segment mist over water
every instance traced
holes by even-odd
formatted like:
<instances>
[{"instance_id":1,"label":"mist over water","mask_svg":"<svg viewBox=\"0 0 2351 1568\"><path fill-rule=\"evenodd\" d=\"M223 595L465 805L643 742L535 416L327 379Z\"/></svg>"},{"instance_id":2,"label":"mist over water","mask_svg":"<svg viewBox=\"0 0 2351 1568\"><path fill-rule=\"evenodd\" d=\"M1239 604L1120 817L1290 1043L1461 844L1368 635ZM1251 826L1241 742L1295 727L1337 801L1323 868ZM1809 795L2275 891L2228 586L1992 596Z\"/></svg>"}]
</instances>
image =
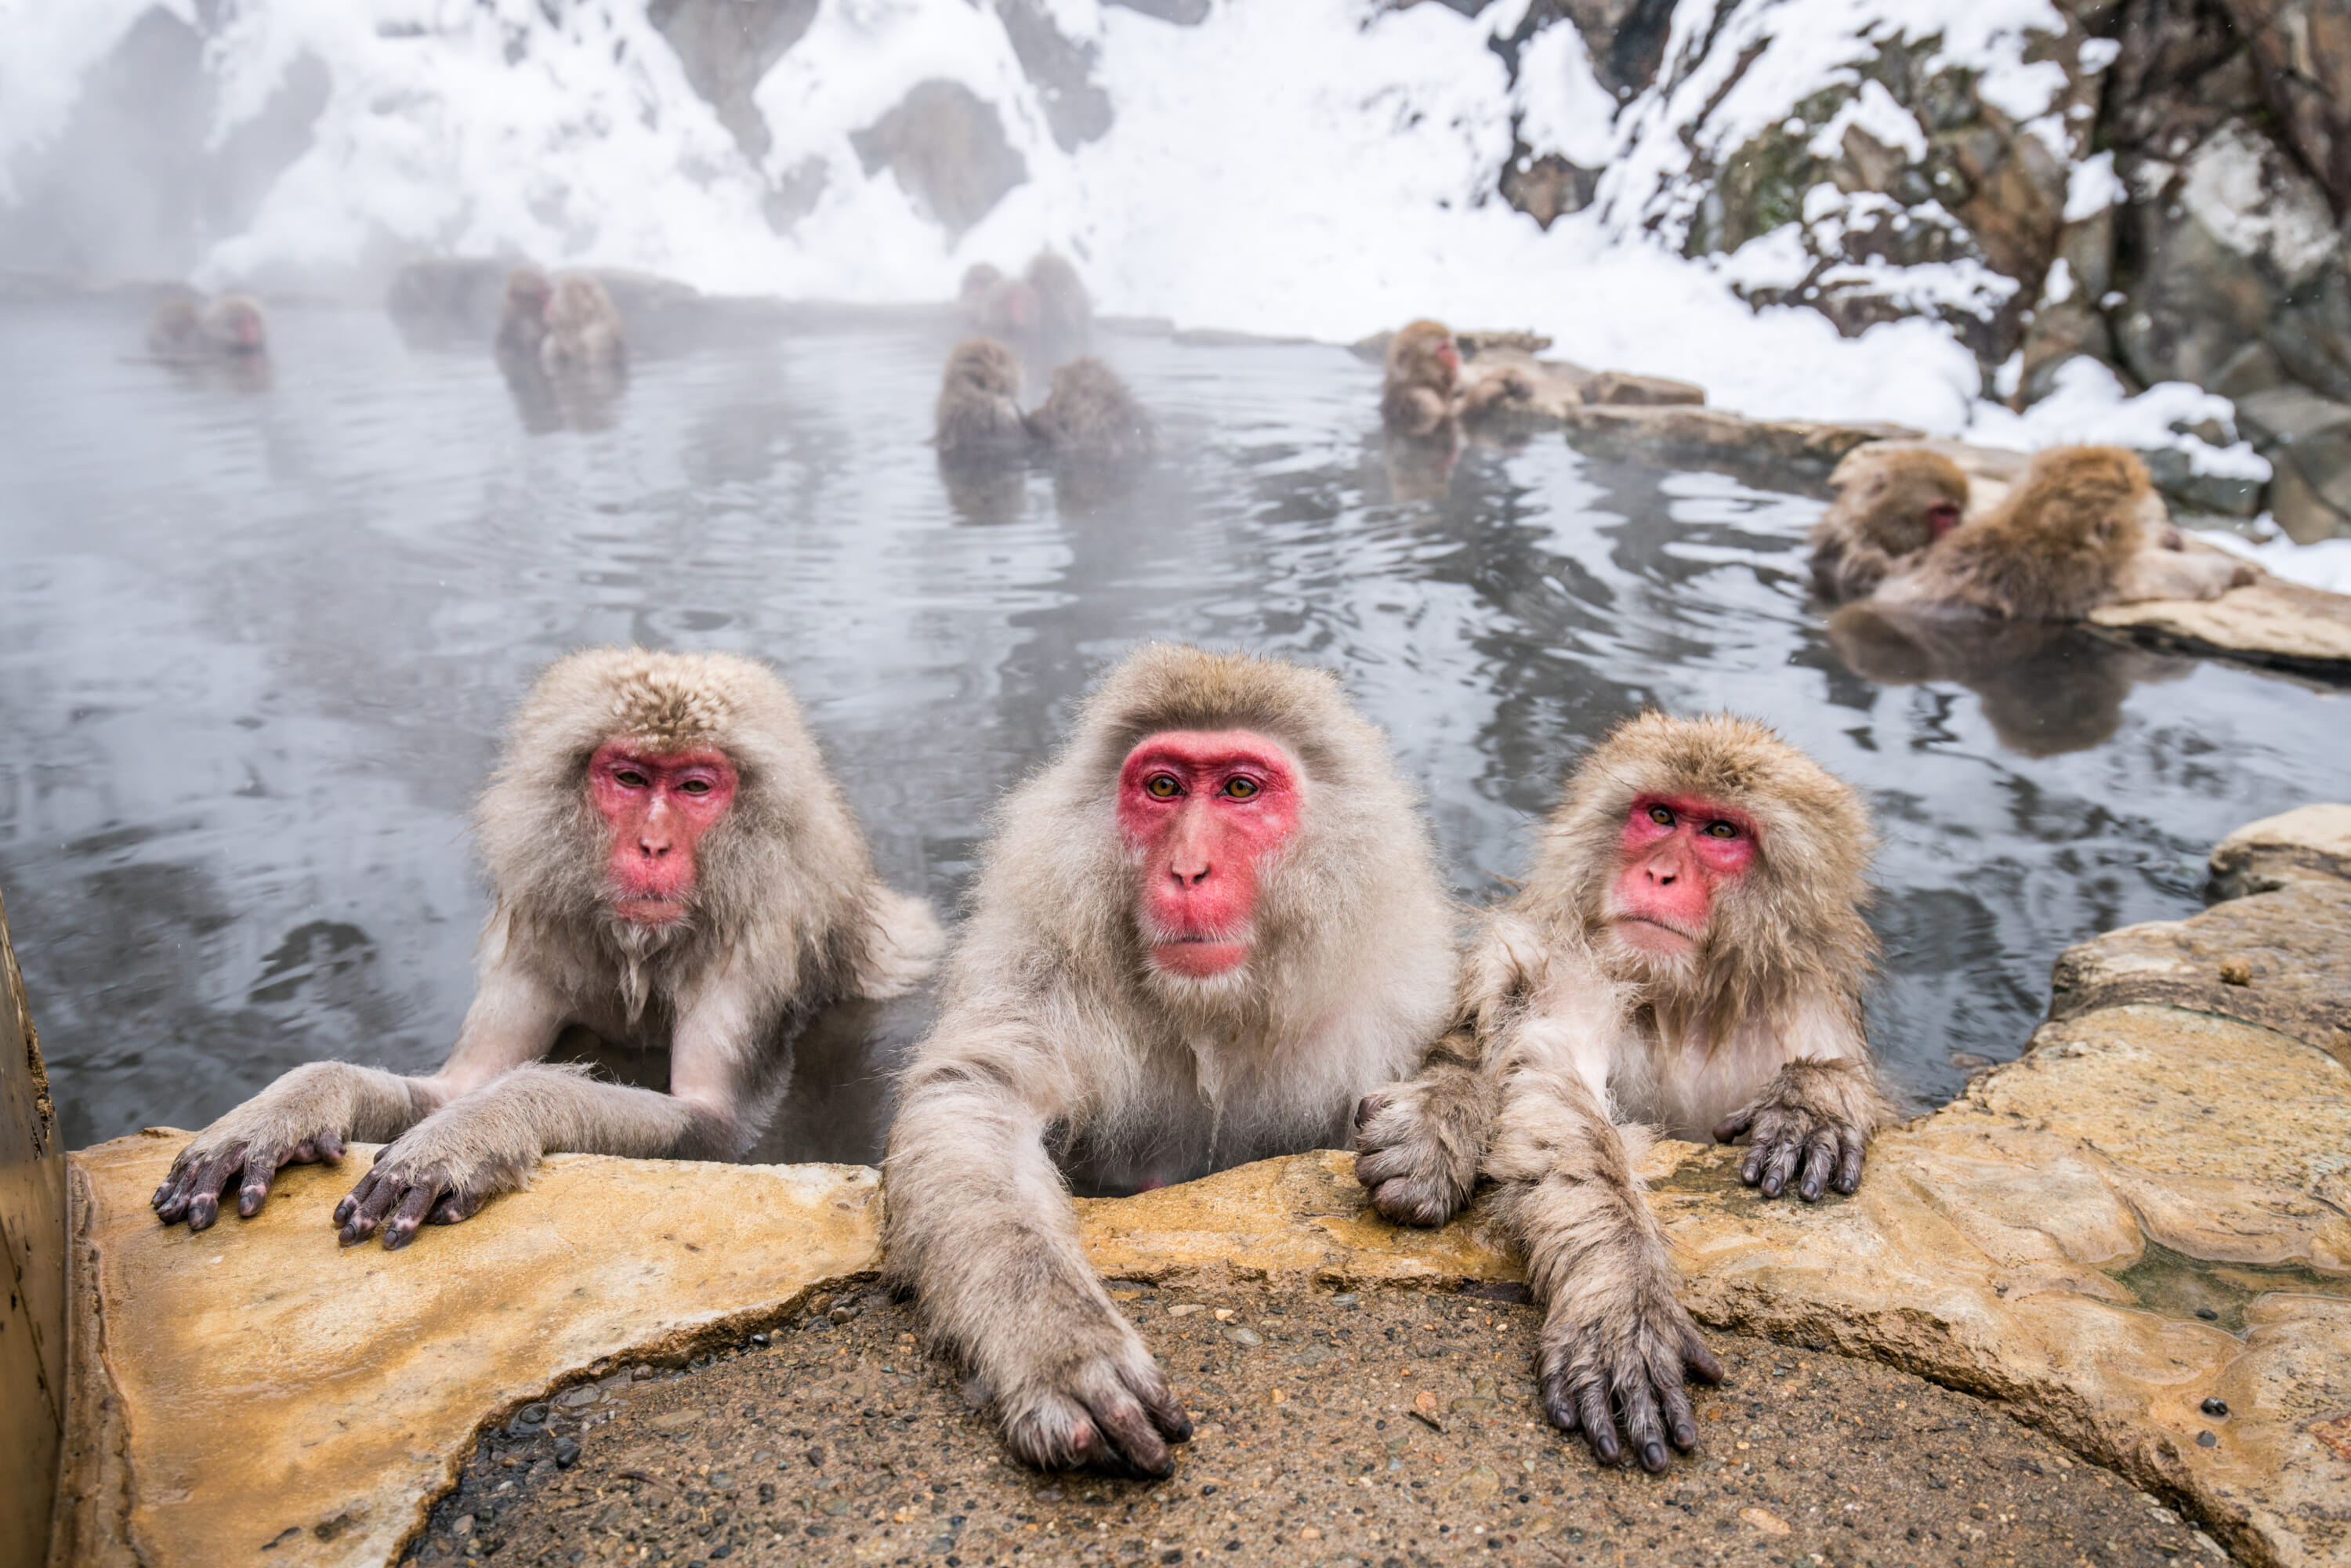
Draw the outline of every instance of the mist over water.
<instances>
[{"instance_id":1,"label":"mist over water","mask_svg":"<svg viewBox=\"0 0 2351 1568\"><path fill-rule=\"evenodd\" d=\"M374 308L281 308L268 378L235 382L140 359L138 312L96 304L0 308L0 879L72 1146L157 1123L197 1127L299 1061L325 1055L427 1071L444 1055L471 992L470 946L486 904L465 825L508 710L544 663L587 643L739 651L772 661L793 684L891 882L954 909L998 796L1048 756L1091 680L1137 641L1164 636L1278 653L1337 669L1426 796L1447 871L1467 900L1499 896L1573 758L1612 721L1644 706L1755 714L1868 792L1886 840L1874 920L1888 948L1871 1025L1898 1080L1924 1098L1947 1097L1965 1076L1951 1054L2013 1057L2044 1009L2050 963L2064 946L2116 925L2195 911L2210 843L2246 820L2338 792L2351 753L2339 698L2289 680L2068 639L1980 695L1953 678L1882 686L1848 671L1805 599L1800 540L1819 508L1795 476L1678 472L1579 453L1555 434L1463 456L1447 486L1392 460L1376 430L1376 370L1340 350L1107 335L1096 345L1160 418L1171 450L1129 488L1034 470L991 488L949 490L925 440L946 331L865 328L640 362L594 428L533 429L486 351L411 350ZM869 1159L879 1150L884 1069L922 1023L920 1005L842 1021L818 1048L761 1157Z\"/></svg>"}]
</instances>

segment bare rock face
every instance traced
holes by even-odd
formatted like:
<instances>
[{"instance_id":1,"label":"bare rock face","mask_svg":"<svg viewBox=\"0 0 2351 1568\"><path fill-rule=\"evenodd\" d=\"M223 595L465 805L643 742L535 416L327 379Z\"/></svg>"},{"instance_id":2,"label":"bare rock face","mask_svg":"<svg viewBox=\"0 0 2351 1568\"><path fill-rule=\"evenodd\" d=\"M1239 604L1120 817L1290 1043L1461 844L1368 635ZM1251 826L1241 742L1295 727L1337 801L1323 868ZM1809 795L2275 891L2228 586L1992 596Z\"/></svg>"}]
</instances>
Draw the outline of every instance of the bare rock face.
<instances>
[{"instance_id":1,"label":"bare rock face","mask_svg":"<svg viewBox=\"0 0 2351 1568\"><path fill-rule=\"evenodd\" d=\"M2213 849L2210 860L2214 895L2228 900L2274 890L2303 880L2351 879L2351 806L2318 803L2253 822L2234 831Z\"/></svg>"},{"instance_id":2,"label":"bare rock face","mask_svg":"<svg viewBox=\"0 0 2351 1568\"><path fill-rule=\"evenodd\" d=\"M936 78L917 84L901 102L867 129L852 134L852 143L869 175L887 167L917 207L955 238L977 224L1009 191L1028 179L1026 161L1008 144L998 110L959 83Z\"/></svg>"},{"instance_id":3,"label":"bare rock face","mask_svg":"<svg viewBox=\"0 0 2351 1568\"><path fill-rule=\"evenodd\" d=\"M5 907L0 907L0 1269L6 1270L7 1298L0 1323L0 1562L41 1562L50 1533L50 1509L68 1420L66 1388L66 1241L65 1169L46 1071L10 939Z\"/></svg>"},{"instance_id":4,"label":"bare rock face","mask_svg":"<svg viewBox=\"0 0 2351 1568\"><path fill-rule=\"evenodd\" d=\"M2234 588L2212 601L2150 601L2105 606L2090 612L2090 623L2126 633L2151 646L2199 654L2218 654L2286 669L2303 669L2337 680L2351 667L2351 597L2264 576L2251 585Z\"/></svg>"},{"instance_id":5,"label":"bare rock face","mask_svg":"<svg viewBox=\"0 0 2351 1568\"><path fill-rule=\"evenodd\" d=\"M716 111L720 121L756 164L772 145L772 132L751 97L762 77L806 32L818 11L817 0L651 0L646 14L677 55L689 84Z\"/></svg>"}]
</instances>

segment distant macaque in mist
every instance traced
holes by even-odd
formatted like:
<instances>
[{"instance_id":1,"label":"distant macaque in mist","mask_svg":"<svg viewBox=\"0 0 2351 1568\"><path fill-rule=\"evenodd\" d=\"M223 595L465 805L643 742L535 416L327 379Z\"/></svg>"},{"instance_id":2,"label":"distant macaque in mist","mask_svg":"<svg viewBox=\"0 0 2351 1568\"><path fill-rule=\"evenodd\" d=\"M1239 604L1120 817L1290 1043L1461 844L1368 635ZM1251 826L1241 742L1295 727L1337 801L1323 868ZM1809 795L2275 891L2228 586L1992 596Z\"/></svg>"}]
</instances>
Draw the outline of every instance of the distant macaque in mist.
<instances>
[{"instance_id":1,"label":"distant macaque in mist","mask_svg":"<svg viewBox=\"0 0 2351 1568\"><path fill-rule=\"evenodd\" d=\"M533 367L541 365L540 351L548 335L546 312L552 290L548 276L537 267L525 266L512 270L506 280L493 347L502 359L527 360Z\"/></svg>"},{"instance_id":2,"label":"distant macaque in mist","mask_svg":"<svg viewBox=\"0 0 2351 1568\"><path fill-rule=\"evenodd\" d=\"M1959 524L1897 564L1875 591L1879 605L1914 612L1955 612L2004 620L2077 621L2105 604L2158 599L2210 600L2259 576L2255 568L2223 553L2189 549L2185 537L2172 526L2140 460L2128 450L2077 445L2036 454L2017 487L1989 515Z\"/></svg>"},{"instance_id":3,"label":"distant macaque in mist","mask_svg":"<svg viewBox=\"0 0 2351 1568\"><path fill-rule=\"evenodd\" d=\"M266 316L257 301L243 293L226 293L206 301L193 290L173 289L158 301L145 335L148 350L158 358L183 361L207 359L230 360L265 356L268 350Z\"/></svg>"},{"instance_id":4,"label":"distant macaque in mist","mask_svg":"<svg viewBox=\"0 0 2351 1568\"><path fill-rule=\"evenodd\" d=\"M554 275L544 308L545 336L540 347L541 362L551 376L620 370L626 359L626 337L620 315L603 284L591 275L574 271Z\"/></svg>"},{"instance_id":5,"label":"distant macaque in mist","mask_svg":"<svg viewBox=\"0 0 2351 1568\"><path fill-rule=\"evenodd\" d=\"M381 1229L386 1247L405 1246L421 1224L465 1220L493 1196L522 1187L541 1154L563 1150L642 1157L733 1158L751 1145L788 1081L794 1040L817 1011L840 999L899 995L927 975L944 941L929 907L887 888L784 683L764 666L737 656L606 648L574 654L549 669L523 704L475 820L496 899L479 949L477 991L447 1062L431 1077L411 1078L341 1062L308 1063L210 1125L183 1148L152 1201L161 1219L204 1229L233 1186L240 1216L258 1213L282 1165L339 1159L349 1140L391 1141L333 1216L347 1245ZM602 1082L540 1060L572 1024L613 1043L669 1052L671 1093Z\"/></svg>"},{"instance_id":6,"label":"distant macaque in mist","mask_svg":"<svg viewBox=\"0 0 2351 1568\"><path fill-rule=\"evenodd\" d=\"M885 1162L889 1276L916 1290L933 1342L954 1349L977 1374L1008 1445L1029 1464L1164 1477L1190 1423L1131 1322L1110 1300L1080 1248L1067 1184L1102 1192L1160 1186L1270 1155L1332 1145L1364 1091L1409 1069L1446 1024L1454 977L1453 909L1439 882L1429 834L1378 730L1353 711L1332 675L1281 663L1161 644L1126 658L1086 705L1066 748L1004 802L934 1027L905 1071Z\"/></svg>"},{"instance_id":7,"label":"distant macaque in mist","mask_svg":"<svg viewBox=\"0 0 2351 1568\"><path fill-rule=\"evenodd\" d=\"M1101 361L1086 356L1054 369L1047 402L1026 417L1030 434L1056 455L1114 463L1144 457L1157 448L1155 425L1121 378Z\"/></svg>"},{"instance_id":8,"label":"distant macaque in mist","mask_svg":"<svg viewBox=\"0 0 2351 1568\"><path fill-rule=\"evenodd\" d=\"M1480 1174L1499 1184L1494 1213L1521 1246L1545 1317L1536 1351L1540 1403L1556 1427L1583 1433L1603 1462L1629 1452L1653 1472L1698 1442L1684 1376L1719 1382L1722 1370L1675 1295L1677 1274L1635 1169L1652 1124L1677 1137L1750 1138L1740 1176L1768 1197L1855 1191L1869 1136L1893 1114L1877 1082L1863 1022L1862 991L1876 946L1859 912L1875 839L1855 792L1760 725L1727 716L1685 720L1652 713L1621 725L1583 759L1542 831L1536 866L1520 894L1487 916L1465 965L1454 1030L1435 1045L1417 1078L1371 1093L1358 1111L1357 1174L1382 1214L1411 1225L1438 1225L1463 1208Z\"/></svg>"},{"instance_id":9,"label":"distant macaque in mist","mask_svg":"<svg viewBox=\"0 0 2351 1568\"><path fill-rule=\"evenodd\" d=\"M1411 323L1389 340L1381 405L1384 424L1391 434L1418 438L1435 437L1456 420L1473 424L1526 408L1535 394L1534 383L1518 366L1505 367L1484 375L1465 377L1460 350L1451 330L1437 321L1424 319Z\"/></svg>"},{"instance_id":10,"label":"distant macaque in mist","mask_svg":"<svg viewBox=\"0 0 2351 1568\"><path fill-rule=\"evenodd\" d=\"M1016 455L1027 452L1034 439L1018 402L1021 374L1019 358L1003 342L976 336L955 346L943 371L941 391L935 405L935 444L943 461Z\"/></svg>"},{"instance_id":11,"label":"distant macaque in mist","mask_svg":"<svg viewBox=\"0 0 2351 1568\"><path fill-rule=\"evenodd\" d=\"M1037 254L1020 278L1010 278L991 264L978 262L967 270L958 291L957 309L967 328L980 334L1044 347L1047 356L1084 344L1091 332L1092 315L1090 298L1072 265L1050 250Z\"/></svg>"},{"instance_id":12,"label":"distant macaque in mist","mask_svg":"<svg viewBox=\"0 0 2351 1568\"><path fill-rule=\"evenodd\" d=\"M1958 527L1969 505L1970 487L1967 475L1949 456L1925 448L1872 444L1857 448L1842 459L1829 481L1835 498L1812 531L1812 566L1817 586L1828 599L1842 601L1873 592L1890 571Z\"/></svg>"}]
</instances>

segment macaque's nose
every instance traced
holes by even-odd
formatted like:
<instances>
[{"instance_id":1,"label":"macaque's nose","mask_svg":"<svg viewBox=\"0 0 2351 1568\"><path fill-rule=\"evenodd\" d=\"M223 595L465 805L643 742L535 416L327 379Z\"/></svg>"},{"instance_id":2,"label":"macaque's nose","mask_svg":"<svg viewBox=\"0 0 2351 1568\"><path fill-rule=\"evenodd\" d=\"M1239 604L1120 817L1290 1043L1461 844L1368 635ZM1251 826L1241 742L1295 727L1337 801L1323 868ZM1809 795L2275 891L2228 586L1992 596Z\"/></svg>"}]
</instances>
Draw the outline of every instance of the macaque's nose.
<instances>
[{"instance_id":1,"label":"macaque's nose","mask_svg":"<svg viewBox=\"0 0 2351 1568\"><path fill-rule=\"evenodd\" d=\"M1653 883L1661 886L1671 885L1677 879L1677 872L1670 870L1661 870L1654 865L1646 869L1648 877Z\"/></svg>"},{"instance_id":2,"label":"macaque's nose","mask_svg":"<svg viewBox=\"0 0 2351 1568\"><path fill-rule=\"evenodd\" d=\"M1192 816L1176 830L1169 849L1168 873L1181 888L1189 889L1199 885L1208 879L1214 868L1203 826L1196 816Z\"/></svg>"}]
</instances>

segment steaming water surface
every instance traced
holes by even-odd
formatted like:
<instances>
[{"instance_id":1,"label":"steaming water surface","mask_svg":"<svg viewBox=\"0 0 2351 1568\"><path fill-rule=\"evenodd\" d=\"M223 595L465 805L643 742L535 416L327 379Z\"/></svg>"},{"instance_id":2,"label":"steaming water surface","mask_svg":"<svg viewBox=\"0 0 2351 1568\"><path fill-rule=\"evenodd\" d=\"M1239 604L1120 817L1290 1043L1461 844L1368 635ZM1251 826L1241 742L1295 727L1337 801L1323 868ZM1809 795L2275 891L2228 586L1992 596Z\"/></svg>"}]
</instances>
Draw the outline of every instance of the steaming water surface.
<instances>
[{"instance_id":1,"label":"steaming water surface","mask_svg":"<svg viewBox=\"0 0 2351 1568\"><path fill-rule=\"evenodd\" d=\"M1168 636L1279 653L1338 668L1426 795L1449 874L1473 901L1502 893L1569 761L1612 721L1647 704L1758 715L1869 792L1886 838L1874 920L1888 953L1872 1027L1899 1081L1925 1098L1947 1098L1966 1075L1953 1053L2012 1057L2043 1012L2050 963L2064 946L2116 925L2193 913L2210 841L2250 818L2341 793L2351 742L2337 699L2286 679L2066 641L2000 684L1879 685L1849 672L1806 602L1800 542L1819 505L1786 489L1583 455L1555 436L1465 456L1438 499L1402 499L1374 428L1375 370L1334 349L1109 337L1100 347L1162 417L1171 451L1129 491L1033 475L995 492L949 494L925 444L944 334L875 327L643 363L611 407L518 405L486 353L411 350L371 311L281 309L268 385L193 376L138 360L139 319L95 305L0 316L0 879L71 1145L158 1124L196 1127L302 1060L335 1055L413 1072L439 1062L470 997L470 943L486 905L465 826L506 714L540 664L586 643L737 650L771 660L795 685L890 879L949 908L967 884L990 803L1047 755L1092 677L1134 642ZM887 1061L922 1021L920 1007L835 1020L761 1157L871 1159L878 1151Z\"/></svg>"}]
</instances>

